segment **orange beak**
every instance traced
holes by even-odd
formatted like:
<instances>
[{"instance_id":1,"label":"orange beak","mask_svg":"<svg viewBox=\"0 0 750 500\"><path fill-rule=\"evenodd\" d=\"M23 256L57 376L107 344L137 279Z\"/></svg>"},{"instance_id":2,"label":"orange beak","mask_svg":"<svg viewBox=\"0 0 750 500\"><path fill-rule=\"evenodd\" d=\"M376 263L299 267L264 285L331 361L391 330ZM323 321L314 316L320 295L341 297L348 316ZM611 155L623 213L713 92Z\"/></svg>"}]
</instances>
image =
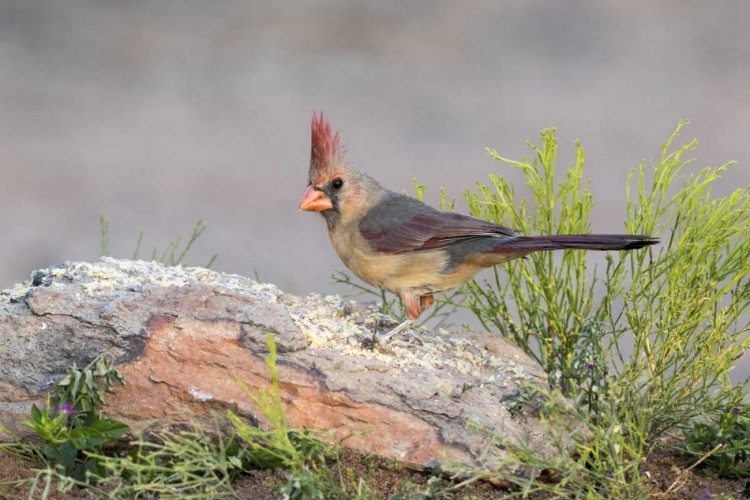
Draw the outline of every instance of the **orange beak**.
<instances>
[{"instance_id":1,"label":"orange beak","mask_svg":"<svg viewBox=\"0 0 750 500\"><path fill-rule=\"evenodd\" d=\"M322 191L316 190L311 184L306 190L301 200L299 209L305 211L311 211L318 212L334 208L331 201Z\"/></svg>"}]
</instances>

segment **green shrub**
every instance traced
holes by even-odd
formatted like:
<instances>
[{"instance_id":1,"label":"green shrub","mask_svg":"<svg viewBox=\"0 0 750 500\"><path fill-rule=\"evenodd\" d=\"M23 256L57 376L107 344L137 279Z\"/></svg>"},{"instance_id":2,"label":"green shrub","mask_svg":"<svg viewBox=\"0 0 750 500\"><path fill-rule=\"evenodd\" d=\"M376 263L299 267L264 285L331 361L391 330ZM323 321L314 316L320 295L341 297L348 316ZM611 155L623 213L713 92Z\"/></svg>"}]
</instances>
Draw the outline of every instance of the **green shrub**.
<instances>
[{"instance_id":1,"label":"green shrub","mask_svg":"<svg viewBox=\"0 0 750 500\"><path fill-rule=\"evenodd\" d=\"M624 405L643 404L653 413L648 434L653 436L738 396L744 389L744 383L732 388L727 374L750 343L748 318L743 316L750 306L750 238L750 188L739 188L728 197L712 197L711 188L729 166L711 167L686 175L686 167L695 160L683 158L696 146L695 140L673 150L673 142L686 122L682 122L663 148L660 160L648 168L643 161L631 174L627 188L627 216L622 227L629 232L661 236L661 248L607 254L604 276L588 269L585 251L564 251L558 264L552 252L537 253L495 269L494 280L472 283L465 288L467 302L483 325L500 332L538 360L550 375L552 383L573 396L605 391L614 377L628 392L618 394ZM534 234L590 232L590 216L593 206L589 184L583 184L583 149L577 144L576 161L569 166L562 181L555 181L557 145L553 129L542 132L542 148L531 146L536 155L533 160L512 161L488 151L496 159L522 171L534 197L533 207L515 197L513 188L500 176L490 176L490 185L477 184L477 191L465 194L472 214ZM599 300L593 291L597 280L602 280L604 295ZM627 340L633 340L634 349L626 349Z\"/></svg>"},{"instance_id":2,"label":"green shrub","mask_svg":"<svg viewBox=\"0 0 750 500\"><path fill-rule=\"evenodd\" d=\"M555 441L562 458L546 461L523 447L512 450L506 467L522 465L560 471L559 491L519 474L510 478L532 490L563 492L576 498L636 498L645 495L637 466L656 438L673 429L685 428L697 419L721 413L726 407L738 407L746 392L748 379L733 385L728 375L750 344L750 238L750 187L739 188L726 197L713 197L711 189L730 164L687 172L694 159L685 158L696 146L695 140L674 148L674 141L687 122L681 123L662 149L661 157L651 166L642 161L630 175L626 189L627 213L623 226L628 233L660 236L663 242L658 248L607 254L604 273L588 269L584 251L566 251L556 260L551 252L533 254L495 269L494 279L464 287L466 302L485 327L499 331L540 362L550 376L550 384L576 400L574 420L586 422L592 435L576 437L576 460L570 458L561 434ZM477 191L465 193L472 214L534 234L590 232L589 218L593 207L590 185L583 182L583 149L577 144L576 161L569 166L562 181L555 180L557 144L553 130L546 130L532 160L511 161L489 149L490 156L523 172L534 199L532 205L515 197L512 187L500 176L490 176L490 185L477 184ZM594 294L597 279L604 289L601 299ZM554 418L556 426L565 428L564 419Z\"/></svg>"},{"instance_id":3,"label":"green shrub","mask_svg":"<svg viewBox=\"0 0 750 500\"><path fill-rule=\"evenodd\" d=\"M700 421L693 424L692 428L686 432L685 441L685 453L696 458L706 457L703 463L714 468L720 477L738 479L750 477L750 418L748 414L750 410L750 405L744 405L727 408L706 422Z\"/></svg>"},{"instance_id":4,"label":"green shrub","mask_svg":"<svg viewBox=\"0 0 750 500\"><path fill-rule=\"evenodd\" d=\"M104 354L96 357L87 367L80 369L71 366L66 375L56 386L54 399L49 395L45 409L41 411L36 405L32 406L31 419L22 424L33 430L44 442L42 449L44 456L57 466L62 474L69 476L80 482L99 481L105 474L97 455L101 454L103 446L116 441L129 432L129 427L121 422L106 418L102 415L100 409L104 402L104 392L114 390L115 384L125 384L124 379L114 366L113 358Z\"/></svg>"}]
</instances>

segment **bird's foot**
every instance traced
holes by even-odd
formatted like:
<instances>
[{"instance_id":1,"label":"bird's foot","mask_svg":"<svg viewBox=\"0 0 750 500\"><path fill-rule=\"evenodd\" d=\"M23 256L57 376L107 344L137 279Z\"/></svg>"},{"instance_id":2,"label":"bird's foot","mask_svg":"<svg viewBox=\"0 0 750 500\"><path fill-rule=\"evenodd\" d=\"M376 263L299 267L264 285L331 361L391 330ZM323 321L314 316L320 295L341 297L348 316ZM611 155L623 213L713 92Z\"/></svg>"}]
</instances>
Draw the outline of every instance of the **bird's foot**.
<instances>
[{"instance_id":1,"label":"bird's foot","mask_svg":"<svg viewBox=\"0 0 750 500\"><path fill-rule=\"evenodd\" d=\"M410 325L412 321L407 319L398 325L390 331L384 334L379 333L377 330L374 333L371 342L373 348L377 347L381 350L389 352L388 343L392 337L400 333Z\"/></svg>"}]
</instances>

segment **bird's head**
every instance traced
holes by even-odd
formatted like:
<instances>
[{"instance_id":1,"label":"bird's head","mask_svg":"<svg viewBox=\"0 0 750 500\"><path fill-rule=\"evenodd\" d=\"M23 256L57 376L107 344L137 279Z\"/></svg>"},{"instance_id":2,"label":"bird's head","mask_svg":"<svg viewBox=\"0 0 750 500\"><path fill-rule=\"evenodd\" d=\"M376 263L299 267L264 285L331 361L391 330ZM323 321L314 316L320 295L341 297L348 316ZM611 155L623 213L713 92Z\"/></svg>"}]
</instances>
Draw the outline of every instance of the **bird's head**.
<instances>
[{"instance_id":1,"label":"bird's head","mask_svg":"<svg viewBox=\"0 0 750 500\"><path fill-rule=\"evenodd\" d=\"M355 169L347 160L338 132L334 134L330 125L322 115L314 112L312 120L311 155L307 188L300 202L300 210L319 212L325 217L330 227L341 218L355 217L366 210L379 194L380 186L365 174Z\"/></svg>"}]
</instances>

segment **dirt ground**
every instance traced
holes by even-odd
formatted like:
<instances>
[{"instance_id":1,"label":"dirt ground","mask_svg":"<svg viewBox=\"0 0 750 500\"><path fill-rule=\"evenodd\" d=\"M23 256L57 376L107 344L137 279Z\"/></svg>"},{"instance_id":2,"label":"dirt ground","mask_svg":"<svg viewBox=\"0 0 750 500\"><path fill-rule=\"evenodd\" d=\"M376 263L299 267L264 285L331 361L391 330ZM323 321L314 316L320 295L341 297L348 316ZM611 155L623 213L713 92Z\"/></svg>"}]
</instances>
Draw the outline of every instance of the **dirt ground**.
<instances>
[{"instance_id":1,"label":"dirt ground","mask_svg":"<svg viewBox=\"0 0 750 500\"><path fill-rule=\"evenodd\" d=\"M687 471L690 465L667 449L663 448L655 451L646 459L641 471L649 476L653 490L652 497L667 500L698 500L707 491L714 495L721 493L732 495L738 499L742 498L741 493L745 486L745 482L715 478L709 471L698 468ZM429 475L413 471L383 460L366 459L361 455L348 451L342 454L342 465L344 470L351 469L355 477L367 477L367 483L378 491L380 498L386 499L400 491L405 484L426 485ZM250 500L273 500L277 498L275 491L284 481L284 473L280 471L261 471L241 478L233 485L240 498ZM0 498L10 500L28 499L28 485L14 486L7 483L32 477L31 464L18 458L0 453ZM482 482L462 489L451 498L456 500L467 498L479 500L502 499L508 493L486 482ZM65 494L54 492L48 497L53 500L94 499L98 497L85 490L78 490ZM540 500L547 497L535 495L530 500Z\"/></svg>"}]
</instances>

